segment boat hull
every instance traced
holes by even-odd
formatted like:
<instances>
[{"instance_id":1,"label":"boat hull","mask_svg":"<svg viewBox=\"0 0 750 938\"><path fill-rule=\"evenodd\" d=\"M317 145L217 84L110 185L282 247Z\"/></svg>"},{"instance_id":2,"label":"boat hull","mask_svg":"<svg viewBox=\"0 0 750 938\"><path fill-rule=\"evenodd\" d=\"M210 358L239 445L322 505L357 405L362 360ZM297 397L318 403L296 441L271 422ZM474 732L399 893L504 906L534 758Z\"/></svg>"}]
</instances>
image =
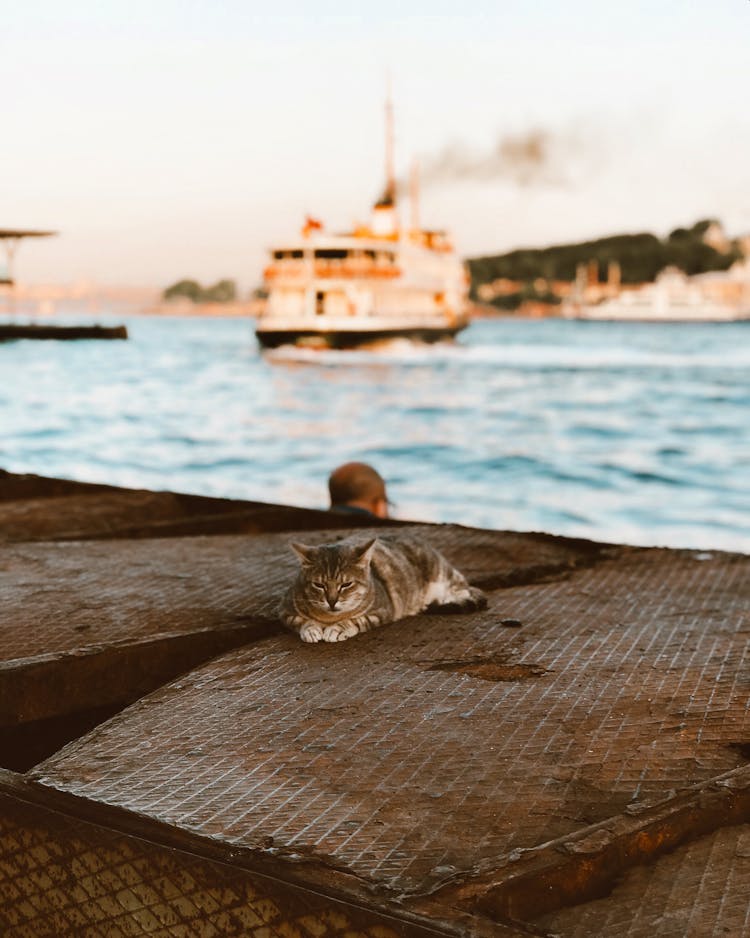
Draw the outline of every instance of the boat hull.
<instances>
[{"instance_id":1,"label":"boat hull","mask_svg":"<svg viewBox=\"0 0 750 938\"><path fill-rule=\"evenodd\" d=\"M379 342L400 338L429 343L437 342L455 337L469 323L461 322L454 325L439 327L414 326L406 327L381 328L369 330L349 330L340 328L327 330L313 329L288 329L260 328L256 329L256 336L260 345L264 348L275 348L285 345L293 345L316 348L351 349Z\"/></svg>"}]
</instances>

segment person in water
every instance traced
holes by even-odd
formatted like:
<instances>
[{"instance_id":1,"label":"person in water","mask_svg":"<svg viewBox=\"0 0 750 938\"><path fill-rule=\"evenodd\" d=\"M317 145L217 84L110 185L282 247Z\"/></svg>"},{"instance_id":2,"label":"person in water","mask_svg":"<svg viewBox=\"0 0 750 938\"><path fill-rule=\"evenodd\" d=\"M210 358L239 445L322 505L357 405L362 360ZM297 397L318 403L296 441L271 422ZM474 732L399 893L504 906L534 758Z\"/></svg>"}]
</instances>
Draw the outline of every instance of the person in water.
<instances>
[{"instance_id":1,"label":"person in water","mask_svg":"<svg viewBox=\"0 0 750 938\"><path fill-rule=\"evenodd\" d=\"M376 470L367 464L359 462L350 462L337 467L329 476L329 488L331 504L330 510L334 511L370 515L383 519L389 517L389 503L386 492L385 482Z\"/></svg>"}]
</instances>

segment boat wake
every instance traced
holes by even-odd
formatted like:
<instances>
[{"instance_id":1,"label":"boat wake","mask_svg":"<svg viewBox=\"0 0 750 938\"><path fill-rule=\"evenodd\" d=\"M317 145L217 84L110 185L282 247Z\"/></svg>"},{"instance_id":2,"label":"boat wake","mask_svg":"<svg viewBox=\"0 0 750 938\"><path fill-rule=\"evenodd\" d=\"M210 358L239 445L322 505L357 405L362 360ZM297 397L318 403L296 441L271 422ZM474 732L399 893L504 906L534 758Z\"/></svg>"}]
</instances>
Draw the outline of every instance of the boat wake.
<instances>
[{"instance_id":1,"label":"boat wake","mask_svg":"<svg viewBox=\"0 0 750 938\"><path fill-rule=\"evenodd\" d=\"M432 363L443 358L454 358L457 351L460 356L465 351L452 340L437 342L425 342L404 338L378 340L361 345L356 349L326 349L305 347L290 344L263 351L263 358L271 363L284 364L305 364L330 367L341 366L387 364L411 364Z\"/></svg>"},{"instance_id":2,"label":"boat wake","mask_svg":"<svg viewBox=\"0 0 750 938\"><path fill-rule=\"evenodd\" d=\"M750 369L750 349L739 345L729 350L714 351L649 349L641 347L594 347L547 344L470 345L454 340L428 343L402 338L374 342L349 350L309 348L287 345L263 352L264 359L275 364L327 367L348 367L381 365L428 366L456 364L498 367L511 370L584 371L670 370L688 368L711 369Z\"/></svg>"}]
</instances>

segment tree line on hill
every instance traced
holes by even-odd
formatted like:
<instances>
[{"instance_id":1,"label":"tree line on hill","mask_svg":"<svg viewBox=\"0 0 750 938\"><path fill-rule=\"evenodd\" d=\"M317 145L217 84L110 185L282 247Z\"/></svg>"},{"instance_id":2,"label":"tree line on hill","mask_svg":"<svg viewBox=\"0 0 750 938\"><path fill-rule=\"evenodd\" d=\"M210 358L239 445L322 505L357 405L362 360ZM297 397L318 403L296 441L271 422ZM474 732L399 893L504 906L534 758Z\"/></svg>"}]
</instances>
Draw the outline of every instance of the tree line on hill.
<instances>
[{"instance_id":1,"label":"tree line on hill","mask_svg":"<svg viewBox=\"0 0 750 938\"><path fill-rule=\"evenodd\" d=\"M183 279L168 287L164 290L162 296L165 301L186 299L196 303L223 303L234 302L237 298L237 290L235 280L223 279L211 286L204 287L196 281L191 279Z\"/></svg>"},{"instance_id":2,"label":"tree line on hill","mask_svg":"<svg viewBox=\"0 0 750 938\"><path fill-rule=\"evenodd\" d=\"M719 250L704 239L710 228L719 223L705 218L689 228L676 228L663 240L650 233L616 235L579 243L566 244L537 249L518 249L504 254L471 259L467 261L471 277L471 297L476 300L479 286L501 279L520 282L521 286L518 292L495 297L490 302L505 309L514 309L529 299L541 302L560 302L548 289L538 290L534 282L574 281L579 264L596 263L600 280L606 279L609 263L619 263L621 282L633 284L653 281L664 268L674 265L689 275L727 269L743 255L737 242L727 242L726 250Z\"/></svg>"}]
</instances>

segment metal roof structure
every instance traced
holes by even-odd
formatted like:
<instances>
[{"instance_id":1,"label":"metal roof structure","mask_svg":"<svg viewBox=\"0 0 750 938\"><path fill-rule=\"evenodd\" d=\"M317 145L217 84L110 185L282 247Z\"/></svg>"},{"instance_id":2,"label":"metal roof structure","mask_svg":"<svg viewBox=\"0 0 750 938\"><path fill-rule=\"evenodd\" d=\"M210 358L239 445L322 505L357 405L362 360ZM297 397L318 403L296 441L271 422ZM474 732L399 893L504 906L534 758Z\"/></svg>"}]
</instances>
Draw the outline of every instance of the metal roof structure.
<instances>
[{"instance_id":1,"label":"metal roof structure","mask_svg":"<svg viewBox=\"0 0 750 938\"><path fill-rule=\"evenodd\" d=\"M57 235L57 231L40 230L32 229L6 229L0 228L0 239L21 239L27 237L45 237Z\"/></svg>"},{"instance_id":2,"label":"metal roof structure","mask_svg":"<svg viewBox=\"0 0 750 938\"><path fill-rule=\"evenodd\" d=\"M24 238L34 238L55 236L59 233L54 231L31 229L6 229L0 228L0 242L2 242L6 257L5 272L0 271L0 284L12 285L14 281L13 264L17 247Z\"/></svg>"}]
</instances>

